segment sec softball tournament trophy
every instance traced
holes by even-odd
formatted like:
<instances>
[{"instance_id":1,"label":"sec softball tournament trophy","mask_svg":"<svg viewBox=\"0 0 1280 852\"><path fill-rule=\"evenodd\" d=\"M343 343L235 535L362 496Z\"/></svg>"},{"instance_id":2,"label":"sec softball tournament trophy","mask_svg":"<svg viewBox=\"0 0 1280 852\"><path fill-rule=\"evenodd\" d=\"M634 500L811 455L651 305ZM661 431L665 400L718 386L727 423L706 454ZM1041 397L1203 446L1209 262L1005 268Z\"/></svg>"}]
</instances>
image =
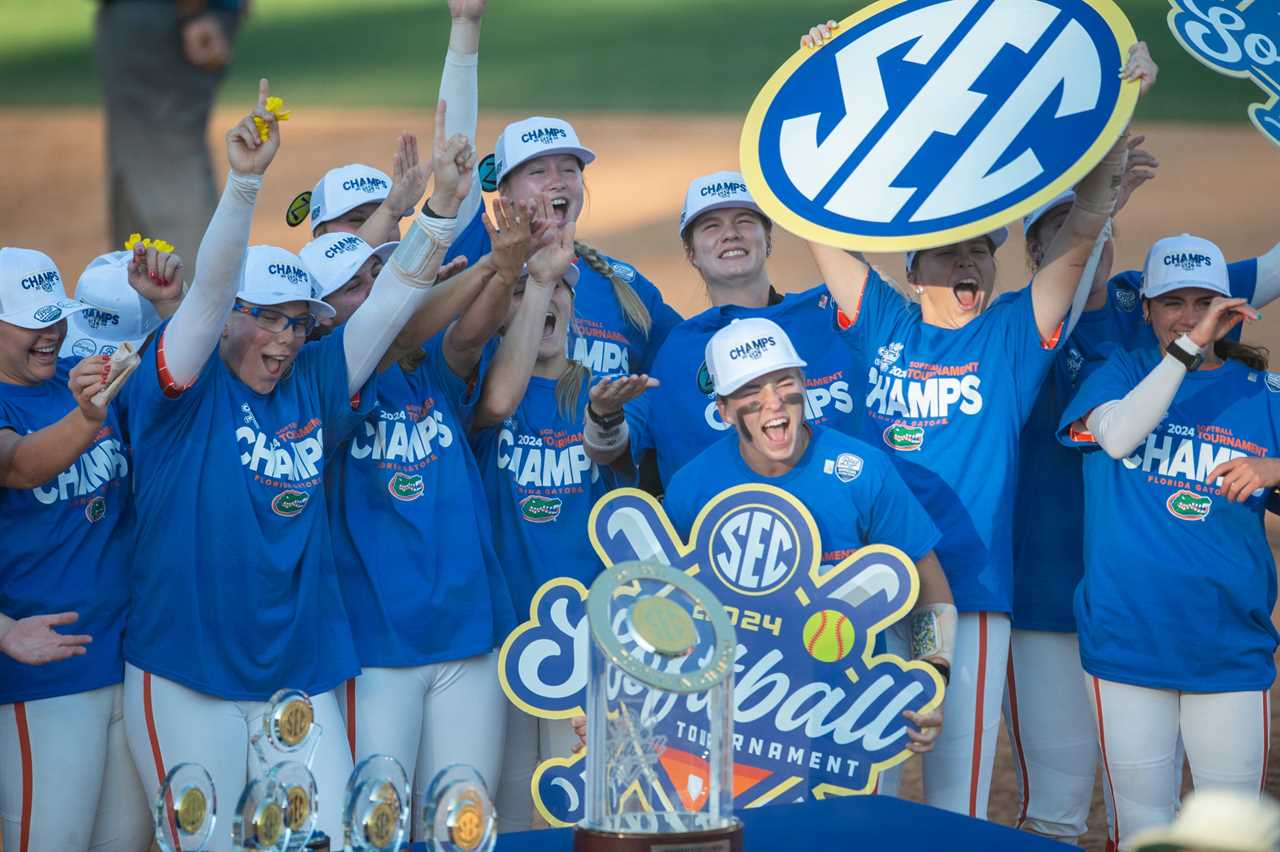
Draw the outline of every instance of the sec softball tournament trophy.
<instances>
[{"instance_id":1,"label":"sec softball tournament trophy","mask_svg":"<svg viewBox=\"0 0 1280 852\"><path fill-rule=\"evenodd\" d=\"M202 765L192 763L183 763L175 766L168 772L154 801L153 806L156 843L163 852L196 852L203 850L213 831L216 821L217 799L212 778Z\"/></svg>"},{"instance_id":2,"label":"sec softball tournament trophy","mask_svg":"<svg viewBox=\"0 0 1280 852\"><path fill-rule=\"evenodd\" d=\"M349 852L398 852L405 837L410 807L409 779L399 761L389 756L375 754L360 762L355 768L347 784L343 819L344 837L344 851Z\"/></svg>"},{"instance_id":3,"label":"sec softball tournament trophy","mask_svg":"<svg viewBox=\"0 0 1280 852\"><path fill-rule=\"evenodd\" d=\"M588 742L584 818L574 831L574 852L660 852L741 852L743 827L733 815L732 765L733 761L733 664L737 647L736 633L723 607L705 585L668 565L652 562L623 562L603 572L591 586L586 605L592 642L587 695ZM677 774L664 771L665 743L687 729L699 731L695 768Z\"/></svg>"},{"instance_id":4,"label":"sec softball tournament trophy","mask_svg":"<svg viewBox=\"0 0 1280 852\"><path fill-rule=\"evenodd\" d=\"M292 756L305 752L302 762L309 768L312 762L317 744L323 728L314 721L314 709L307 693L296 689L280 689L273 695L262 718L262 730L253 735L250 742L263 767L270 767L280 759L271 759L264 745L270 745L275 753Z\"/></svg>"},{"instance_id":5,"label":"sec softball tournament trophy","mask_svg":"<svg viewBox=\"0 0 1280 852\"><path fill-rule=\"evenodd\" d=\"M496 813L482 777L473 767L458 764L443 768L431 782L423 801L422 818L425 834L435 852L491 852L496 842Z\"/></svg>"},{"instance_id":6,"label":"sec softball tournament trophy","mask_svg":"<svg viewBox=\"0 0 1280 852\"><path fill-rule=\"evenodd\" d=\"M286 848L290 852L306 849L313 835L318 817L318 793L316 781L310 770L300 762L290 760L278 763L267 773L267 780L276 784L284 791L286 803L284 818L290 835Z\"/></svg>"}]
</instances>

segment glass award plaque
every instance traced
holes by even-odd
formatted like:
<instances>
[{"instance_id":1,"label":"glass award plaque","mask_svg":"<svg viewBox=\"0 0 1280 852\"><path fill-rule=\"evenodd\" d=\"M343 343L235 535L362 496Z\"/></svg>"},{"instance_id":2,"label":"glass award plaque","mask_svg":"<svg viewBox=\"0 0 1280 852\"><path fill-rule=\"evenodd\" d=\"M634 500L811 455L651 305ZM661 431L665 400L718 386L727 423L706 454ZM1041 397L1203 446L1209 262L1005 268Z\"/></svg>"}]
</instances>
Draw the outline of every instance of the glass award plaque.
<instances>
[{"instance_id":1,"label":"glass award plaque","mask_svg":"<svg viewBox=\"0 0 1280 852\"><path fill-rule=\"evenodd\" d=\"M233 830L233 848L237 850L271 850L275 852L287 852L291 833L286 818L288 803L286 791L280 784L267 778L250 780L244 789L237 805Z\"/></svg>"},{"instance_id":2,"label":"glass award plaque","mask_svg":"<svg viewBox=\"0 0 1280 852\"><path fill-rule=\"evenodd\" d=\"M345 849L351 852L398 852L406 834L406 827L410 809L410 792L408 779L402 765L391 756L374 754L367 758L355 767L347 785L343 821Z\"/></svg>"},{"instance_id":3,"label":"glass award plaque","mask_svg":"<svg viewBox=\"0 0 1280 852\"><path fill-rule=\"evenodd\" d=\"M443 768L433 779L424 798L422 812L423 839L428 839L435 852L491 852L496 842L496 813L485 783L479 773L470 766L456 764Z\"/></svg>"},{"instance_id":4,"label":"glass award plaque","mask_svg":"<svg viewBox=\"0 0 1280 852\"><path fill-rule=\"evenodd\" d=\"M163 852L197 852L205 849L216 823L217 798L212 778L202 765L191 763L183 763L175 766L168 772L154 801L153 808L156 843Z\"/></svg>"}]
</instances>

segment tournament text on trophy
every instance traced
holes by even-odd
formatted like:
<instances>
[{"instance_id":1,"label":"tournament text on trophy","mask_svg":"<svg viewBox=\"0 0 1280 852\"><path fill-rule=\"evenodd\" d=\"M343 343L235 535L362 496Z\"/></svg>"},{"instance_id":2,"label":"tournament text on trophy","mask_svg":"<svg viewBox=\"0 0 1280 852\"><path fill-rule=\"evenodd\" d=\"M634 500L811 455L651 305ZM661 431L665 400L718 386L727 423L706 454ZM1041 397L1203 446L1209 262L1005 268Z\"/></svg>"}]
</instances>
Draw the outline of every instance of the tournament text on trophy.
<instances>
[{"instance_id":1,"label":"tournament text on trophy","mask_svg":"<svg viewBox=\"0 0 1280 852\"><path fill-rule=\"evenodd\" d=\"M624 562L604 571L591 586L586 606L592 642L587 698L588 736L584 818L574 831L574 852L643 852L677 848L683 852L741 852L743 828L733 815L733 667L737 646L736 633L724 609L705 584L667 565L654 562Z\"/></svg>"},{"instance_id":2,"label":"tournament text on trophy","mask_svg":"<svg viewBox=\"0 0 1280 852\"><path fill-rule=\"evenodd\" d=\"M153 806L156 843L163 852L197 852L204 849L213 831L216 821L217 799L212 778L202 765L192 763L183 763L175 766L168 772L154 801Z\"/></svg>"}]
</instances>

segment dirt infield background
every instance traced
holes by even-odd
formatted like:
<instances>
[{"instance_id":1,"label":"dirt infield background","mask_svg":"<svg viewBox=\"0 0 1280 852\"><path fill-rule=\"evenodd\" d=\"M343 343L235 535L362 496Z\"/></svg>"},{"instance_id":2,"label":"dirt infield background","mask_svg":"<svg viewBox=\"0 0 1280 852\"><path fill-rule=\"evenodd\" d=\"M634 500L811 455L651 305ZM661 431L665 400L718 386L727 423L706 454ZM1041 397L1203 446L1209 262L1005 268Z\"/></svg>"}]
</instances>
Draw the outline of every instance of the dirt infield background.
<instances>
[{"instance_id":1,"label":"dirt infield background","mask_svg":"<svg viewBox=\"0 0 1280 852\"><path fill-rule=\"evenodd\" d=\"M676 233L680 205L690 177L736 165L738 124L733 118L573 115L580 137L601 156L586 172L590 197L578 236L634 264L660 287L669 302L686 316L708 305L701 283L684 260ZM1119 223L1117 270L1140 267L1146 248L1159 236L1188 231L1216 240L1231 260L1260 254L1280 240L1280 152L1243 121L1239 127L1140 125L1162 165L1158 179L1138 192ZM107 246L101 123L96 109L46 113L13 110L0 113L0 162L4 162L4 204L0 209L0 244L38 248L50 254L71 283L94 255L117 246ZM260 197L252 241L275 243L297 251L310 234L285 226L284 209L297 192L311 187L326 168L358 160L388 170L394 137L402 129L416 132L429 144L430 116L414 112L298 111L284 128L285 142ZM815 283L818 275L800 241L779 231L770 270L779 291L801 290ZM1002 741L991 801L991 818L1009 824L1016 816L1017 797L1008 746ZM1002 290L1026 281L1019 228L1000 255ZM1248 340L1271 345L1280 357L1280 308L1271 308L1245 335ZM1103 849L1104 835L1100 801L1096 799L1086 848ZM486 153L508 115L488 115L478 134ZM221 112L215 119L215 166L225 169L220 134L237 116ZM875 256L882 269L901 280L902 256ZM918 761L908 765L908 791L919 798ZM1280 794L1280 774L1273 769L1268 788ZM1280 539L1280 527L1271 527L1273 547Z\"/></svg>"}]
</instances>

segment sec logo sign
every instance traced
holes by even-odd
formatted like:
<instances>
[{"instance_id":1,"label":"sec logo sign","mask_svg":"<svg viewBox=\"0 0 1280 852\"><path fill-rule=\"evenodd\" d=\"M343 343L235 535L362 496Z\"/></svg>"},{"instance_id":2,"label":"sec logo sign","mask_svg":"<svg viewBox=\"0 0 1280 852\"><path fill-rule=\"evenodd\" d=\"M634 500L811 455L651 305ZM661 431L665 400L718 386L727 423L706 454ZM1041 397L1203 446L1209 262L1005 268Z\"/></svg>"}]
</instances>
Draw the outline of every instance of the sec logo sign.
<instances>
[{"instance_id":1,"label":"sec logo sign","mask_svg":"<svg viewBox=\"0 0 1280 852\"><path fill-rule=\"evenodd\" d=\"M1137 81L1122 84L1118 75L1136 38L1124 14L1109 0L880 0L842 21L831 43L794 54L763 87L746 118L740 148L742 170L754 198L775 221L804 238L856 250L891 251L926 248L982 235L1037 208L1080 180L1099 161L1127 125L1137 100Z\"/></svg>"}]
</instances>

